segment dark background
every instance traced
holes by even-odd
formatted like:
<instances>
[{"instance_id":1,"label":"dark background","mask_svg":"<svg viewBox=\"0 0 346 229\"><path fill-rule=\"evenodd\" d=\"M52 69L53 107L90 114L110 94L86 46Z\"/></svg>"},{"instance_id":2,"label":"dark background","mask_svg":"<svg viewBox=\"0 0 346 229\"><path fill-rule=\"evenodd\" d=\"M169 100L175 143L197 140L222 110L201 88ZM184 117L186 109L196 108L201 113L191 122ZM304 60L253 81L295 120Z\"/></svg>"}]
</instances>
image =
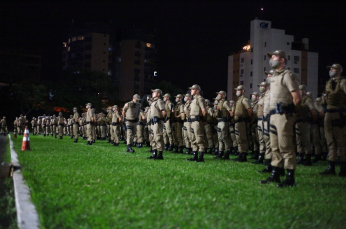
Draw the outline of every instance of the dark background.
<instances>
[{"instance_id":1,"label":"dark background","mask_svg":"<svg viewBox=\"0 0 346 229\"><path fill-rule=\"evenodd\" d=\"M133 28L156 29L158 53L158 80L168 80L184 89L196 83L201 86L206 98L212 98L218 90L226 90L227 76L227 63L228 55L234 52L238 52L248 41L250 37L250 21L257 17L261 19L273 21L271 27L286 30L286 34L294 35L299 40L305 37L309 38L310 51L319 52L319 82L324 83L328 78L328 72L324 66L334 63L340 63L345 66L346 37L345 24L346 1L326 1L322 4L315 1L207 1L114 1L108 2L74 1L73 3L61 1L53 3L34 2L2 2L0 9L0 45L6 47L18 47L39 50L42 54L42 81L48 81L61 75L61 62L62 44L66 35L70 31L72 19L74 19L74 27L83 26L86 22L107 23L111 21L124 27Z\"/></svg>"}]
</instances>

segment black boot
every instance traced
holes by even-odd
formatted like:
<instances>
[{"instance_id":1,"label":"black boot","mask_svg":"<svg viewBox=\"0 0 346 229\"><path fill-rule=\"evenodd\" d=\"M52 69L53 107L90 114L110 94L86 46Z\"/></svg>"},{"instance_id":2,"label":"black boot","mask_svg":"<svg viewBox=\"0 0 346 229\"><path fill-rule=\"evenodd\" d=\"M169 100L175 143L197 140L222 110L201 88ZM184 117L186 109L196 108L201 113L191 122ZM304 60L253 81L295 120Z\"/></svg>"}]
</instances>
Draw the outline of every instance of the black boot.
<instances>
[{"instance_id":1,"label":"black boot","mask_svg":"<svg viewBox=\"0 0 346 229\"><path fill-rule=\"evenodd\" d=\"M319 161L320 159L321 161L321 154L316 154L314 160L313 159L312 163L318 163Z\"/></svg>"},{"instance_id":2,"label":"black boot","mask_svg":"<svg viewBox=\"0 0 346 229\"><path fill-rule=\"evenodd\" d=\"M180 149L179 153L183 154L183 151L184 147L182 146L179 147Z\"/></svg>"},{"instance_id":3,"label":"black boot","mask_svg":"<svg viewBox=\"0 0 346 229\"><path fill-rule=\"evenodd\" d=\"M239 158L238 162L247 162L247 153L242 153L239 155L241 155L240 160Z\"/></svg>"},{"instance_id":4,"label":"black boot","mask_svg":"<svg viewBox=\"0 0 346 229\"><path fill-rule=\"evenodd\" d=\"M342 177L346 177L346 162L341 162L340 169L340 173L339 171L338 176Z\"/></svg>"},{"instance_id":5,"label":"black boot","mask_svg":"<svg viewBox=\"0 0 346 229\"><path fill-rule=\"evenodd\" d=\"M234 147L234 156L238 156L239 155L238 146Z\"/></svg>"},{"instance_id":6,"label":"black boot","mask_svg":"<svg viewBox=\"0 0 346 229\"><path fill-rule=\"evenodd\" d=\"M329 161L329 164L327 168L324 172L318 174L323 175L336 175L335 168L335 162L333 161Z\"/></svg>"},{"instance_id":7,"label":"black boot","mask_svg":"<svg viewBox=\"0 0 346 229\"><path fill-rule=\"evenodd\" d=\"M239 153L237 158L231 160L233 161L237 161L241 160L242 156L242 153Z\"/></svg>"},{"instance_id":8,"label":"black boot","mask_svg":"<svg viewBox=\"0 0 346 229\"><path fill-rule=\"evenodd\" d=\"M322 161L326 161L327 160L327 156L329 154L326 152L322 152L322 156L321 159Z\"/></svg>"},{"instance_id":9,"label":"black boot","mask_svg":"<svg viewBox=\"0 0 346 229\"><path fill-rule=\"evenodd\" d=\"M164 144L164 150L168 150L168 144Z\"/></svg>"},{"instance_id":10,"label":"black boot","mask_svg":"<svg viewBox=\"0 0 346 229\"><path fill-rule=\"evenodd\" d=\"M148 159L155 159L157 156L157 150L153 150L153 154L149 157L146 158Z\"/></svg>"},{"instance_id":11,"label":"black boot","mask_svg":"<svg viewBox=\"0 0 346 229\"><path fill-rule=\"evenodd\" d=\"M173 151L173 145L170 144L168 147L168 151Z\"/></svg>"},{"instance_id":12,"label":"black boot","mask_svg":"<svg viewBox=\"0 0 346 229\"><path fill-rule=\"evenodd\" d=\"M76 139L75 138L74 143L77 143L78 141L78 139Z\"/></svg>"},{"instance_id":13,"label":"black boot","mask_svg":"<svg viewBox=\"0 0 346 229\"><path fill-rule=\"evenodd\" d=\"M227 151L226 152L223 158L221 159L224 160L228 160L231 158L229 156L231 151L229 150Z\"/></svg>"},{"instance_id":14,"label":"black boot","mask_svg":"<svg viewBox=\"0 0 346 229\"><path fill-rule=\"evenodd\" d=\"M287 173L286 178L283 182L277 185L278 188L288 187L292 187L296 185L295 183L294 174L294 170L287 169Z\"/></svg>"},{"instance_id":15,"label":"black boot","mask_svg":"<svg viewBox=\"0 0 346 229\"><path fill-rule=\"evenodd\" d=\"M262 180L258 183L262 184L266 184L274 182L279 183L280 183L280 175L278 171L277 172L277 167L272 167L272 170L270 178L269 176L266 180Z\"/></svg>"},{"instance_id":16,"label":"black boot","mask_svg":"<svg viewBox=\"0 0 346 229\"><path fill-rule=\"evenodd\" d=\"M95 143L95 139L94 140L93 138L92 143Z\"/></svg>"},{"instance_id":17,"label":"black boot","mask_svg":"<svg viewBox=\"0 0 346 229\"><path fill-rule=\"evenodd\" d=\"M218 148L216 147L215 146L213 155L217 155L218 153Z\"/></svg>"},{"instance_id":18,"label":"black boot","mask_svg":"<svg viewBox=\"0 0 346 229\"><path fill-rule=\"evenodd\" d=\"M190 148L186 148L185 154L186 153L187 154L191 154Z\"/></svg>"},{"instance_id":19,"label":"black boot","mask_svg":"<svg viewBox=\"0 0 346 229\"><path fill-rule=\"evenodd\" d=\"M153 159L157 160L163 160L164 159L162 154L162 150L161 152L160 150L156 158Z\"/></svg>"},{"instance_id":20,"label":"black boot","mask_svg":"<svg viewBox=\"0 0 346 229\"><path fill-rule=\"evenodd\" d=\"M280 176L285 176L285 169L283 167L279 167L278 169Z\"/></svg>"},{"instance_id":21,"label":"black boot","mask_svg":"<svg viewBox=\"0 0 346 229\"><path fill-rule=\"evenodd\" d=\"M111 139L109 138L107 143L111 143Z\"/></svg>"},{"instance_id":22,"label":"black boot","mask_svg":"<svg viewBox=\"0 0 346 229\"><path fill-rule=\"evenodd\" d=\"M131 147L131 145L127 145L127 149L126 152L134 153L135 152Z\"/></svg>"},{"instance_id":23,"label":"black boot","mask_svg":"<svg viewBox=\"0 0 346 229\"><path fill-rule=\"evenodd\" d=\"M114 140L111 140L110 143L113 144L114 144Z\"/></svg>"},{"instance_id":24,"label":"black boot","mask_svg":"<svg viewBox=\"0 0 346 229\"><path fill-rule=\"evenodd\" d=\"M312 164L311 159L311 155L309 154L307 154L303 162L302 161L302 165L307 166L311 166Z\"/></svg>"},{"instance_id":25,"label":"black boot","mask_svg":"<svg viewBox=\"0 0 346 229\"><path fill-rule=\"evenodd\" d=\"M73 139L74 136L73 135L69 138L72 139Z\"/></svg>"},{"instance_id":26,"label":"black boot","mask_svg":"<svg viewBox=\"0 0 346 229\"><path fill-rule=\"evenodd\" d=\"M174 153L178 153L179 151L178 150L178 146L176 146L174 152Z\"/></svg>"},{"instance_id":27,"label":"black boot","mask_svg":"<svg viewBox=\"0 0 346 229\"><path fill-rule=\"evenodd\" d=\"M304 153L299 153L299 156L297 160L297 164L302 164L304 161Z\"/></svg>"},{"instance_id":28,"label":"black boot","mask_svg":"<svg viewBox=\"0 0 346 229\"><path fill-rule=\"evenodd\" d=\"M261 171L258 171L258 173L271 173L272 172L271 159L266 159L265 163L266 167L266 168Z\"/></svg>"},{"instance_id":29,"label":"black boot","mask_svg":"<svg viewBox=\"0 0 346 229\"><path fill-rule=\"evenodd\" d=\"M152 153L153 152L152 147L149 148L151 149L146 152Z\"/></svg>"},{"instance_id":30,"label":"black boot","mask_svg":"<svg viewBox=\"0 0 346 229\"><path fill-rule=\"evenodd\" d=\"M137 146L137 148L142 148L142 143L138 143Z\"/></svg>"},{"instance_id":31,"label":"black boot","mask_svg":"<svg viewBox=\"0 0 346 229\"><path fill-rule=\"evenodd\" d=\"M194 161L198 160L197 152L193 151L195 152L192 152L193 156L192 158L187 159L187 161Z\"/></svg>"},{"instance_id":32,"label":"black boot","mask_svg":"<svg viewBox=\"0 0 346 229\"><path fill-rule=\"evenodd\" d=\"M263 164L264 158L264 153L260 153L258 159L255 161L251 163L253 164Z\"/></svg>"},{"instance_id":33,"label":"black boot","mask_svg":"<svg viewBox=\"0 0 346 229\"><path fill-rule=\"evenodd\" d=\"M62 135L61 137L60 135L59 139L63 139Z\"/></svg>"},{"instance_id":34,"label":"black boot","mask_svg":"<svg viewBox=\"0 0 346 229\"><path fill-rule=\"evenodd\" d=\"M213 148L209 148L209 151L206 153L212 155L213 153Z\"/></svg>"},{"instance_id":35,"label":"black boot","mask_svg":"<svg viewBox=\"0 0 346 229\"><path fill-rule=\"evenodd\" d=\"M88 141L87 145L92 145L92 141Z\"/></svg>"},{"instance_id":36,"label":"black boot","mask_svg":"<svg viewBox=\"0 0 346 229\"><path fill-rule=\"evenodd\" d=\"M146 143L146 146L150 147L148 146L150 146L150 142L148 140Z\"/></svg>"},{"instance_id":37,"label":"black boot","mask_svg":"<svg viewBox=\"0 0 346 229\"><path fill-rule=\"evenodd\" d=\"M224 154L224 152L223 151L219 151L217 156L213 158L216 159L222 159L222 158Z\"/></svg>"},{"instance_id":38,"label":"black boot","mask_svg":"<svg viewBox=\"0 0 346 229\"><path fill-rule=\"evenodd\" d=\"M204 162L204 152L199 152L199 156L197 160L194 162Z\"/></svg>"},{"instance_id":39,"label":"black boot","mask_svg":"<svg viewBox=\"0 0 346 229\"><path fill-rule=\"evenodd\" d=\"M257 151L255 151L253 155L250 159L254 159L257 160L259 156L259 152Z\"/></svg>"}]
</instances>

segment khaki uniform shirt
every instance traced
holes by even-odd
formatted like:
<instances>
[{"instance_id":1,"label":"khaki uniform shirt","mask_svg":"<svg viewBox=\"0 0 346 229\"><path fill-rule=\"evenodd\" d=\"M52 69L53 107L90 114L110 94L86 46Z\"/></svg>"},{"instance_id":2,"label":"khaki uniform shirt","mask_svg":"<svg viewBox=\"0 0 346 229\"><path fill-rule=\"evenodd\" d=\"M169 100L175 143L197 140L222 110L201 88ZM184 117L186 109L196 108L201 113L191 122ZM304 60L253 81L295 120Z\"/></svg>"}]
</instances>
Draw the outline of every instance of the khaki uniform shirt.
<instances>
[{"instance_id":1,"label":"khaki uniform shirt","mask_svg":"<svg viewBox=\"0 0 346 229\"><path fill-rule=\"evenodd\" d=\"M154 117L163 118L162 112L160 111L165 110L165 106L163 100L159 98L155 98L150 107L150 109L151 117L154 118Z\"/></svg>"},{"instance_id":2,"label":"khaki uniform shirt","mask_svg":"<svg viewBox=\"0 0 346 229\"><path fill-rule=\"evenodd\" d=\"M136 103L132 101L129 102L125 104L123 109L126 117L125 118L129 120L135 120L137 118L140 111L141 106L140 103Z\"/></svg>"},{"instance_id":3,"label":"khaki uniform shirt","mask_svg":"<svg viewBox=\"0 0 346 229\"><path fill-rule=\"evenodd\" d=\"M193 95L193 100L191 102L191 106L190 115L192 116L200 116L201 118L203 117L202 110L204 108L206 108L206 106L204 98L200 95L199 94L194 96ZM191 117L193 118L195 117Z\"/></svg>"}]
</instances>

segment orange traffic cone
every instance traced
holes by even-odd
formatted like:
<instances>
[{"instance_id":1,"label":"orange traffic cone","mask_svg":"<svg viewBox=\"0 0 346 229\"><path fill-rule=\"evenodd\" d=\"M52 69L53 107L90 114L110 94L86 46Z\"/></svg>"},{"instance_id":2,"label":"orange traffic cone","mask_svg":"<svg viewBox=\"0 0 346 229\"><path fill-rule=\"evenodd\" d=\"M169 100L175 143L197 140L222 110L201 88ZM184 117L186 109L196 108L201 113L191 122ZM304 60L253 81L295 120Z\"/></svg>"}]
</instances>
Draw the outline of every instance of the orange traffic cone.
<instances>
[{"instance_id":1,"label":"orange traffic cone","mask_svg":"<svg viewBox=\"0 0 346 229\"><path fill-rule=\"evenodd\" d=\"M17 138L17 127L14 127L14 131L13 136L15 138Z\"/></svg>"},{"instance_id":2,"label":"orange traffic cone","mask_svg":"<svg viewBox=\"0 0 346 229\"><path fill-rule=\"evenodd\" d=\"M30 150L30 144L29 131L27 126L25 126L25 129L23 139L21 150L23 151L27 151Z\"/></svg>"}]
</instances>

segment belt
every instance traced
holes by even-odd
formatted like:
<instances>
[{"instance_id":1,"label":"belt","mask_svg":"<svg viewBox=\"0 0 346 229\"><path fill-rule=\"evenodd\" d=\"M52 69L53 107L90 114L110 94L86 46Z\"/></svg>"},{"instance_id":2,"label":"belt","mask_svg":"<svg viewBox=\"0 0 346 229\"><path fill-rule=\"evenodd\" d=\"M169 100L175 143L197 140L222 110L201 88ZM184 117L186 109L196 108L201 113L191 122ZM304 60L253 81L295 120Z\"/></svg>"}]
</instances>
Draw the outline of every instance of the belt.
<instances>
[{"instance_id":1,"label":"belt","mask_svg":"<svg viewBox=\"0 0 346 229\"><path fill-rule=\"evenodd\" d=\"M258 121L263 120L263 119L264 118L260 117L257 119Z\"/></svg>"},{"instance_id":2,"label":"belt","mask_svg":"<svg viewBox=\"0 0 346 229\"><path fill-rule=\"evenodd\" d=\"M91 124L90 120L89 123L87 120L86 124Z\"/></svg>"},{"instance_id":3,"label":"belt","mask_svg":"<svg viewBox=\"0 0 346 229\"><path fill-rule=\"evenodd\" d=\"M137 120L138 119L132 120L125 119L125 123L126 121L131 122L137 122Z\"/></svg>"},{"instance_id":4,"label":"belt","mask_svg":"<svg viewBox=\"0 0 346 229\"><path fill-rule=\"evenodd\" d=\"M137 122L137 125L143 125L143 123L141 122Z\"/></svg>"},{"instance_id":5,"label":"belt","mask_svg":"<svg viewBox=\"0 0 346 229\"><path fill-rule=\"evenodd\" d=\"M112 126L114 126L118 125L118 123L112 122Z\"/></svg>"},{"instance_id":6,"label":"belt","mask_svg":"<svg viewBox=\"0 0 346 229\"><path fill-rule=\"evenodd\" d=\"M298 119L297 118L296 123L306 122L310 122L310 119L308 118L300 118L302 119Z\"/></svg>"},{"instance_id":7,"label":"belt","mask_svg":"<svg viewBox=\"0 0 346 229\"><path fill-rule=\"evenodd\" d=\"M64 126L64 124L59 124L60 126Z\"/></svg>"},{"instance_id":8,"label":"belt","mask_svg":"<svg viewBox=\"0 0 346 229\"><path fill-rule=\"evenodd\" d=\"M227 118L220 118L219 117L218 122L228 122Z\"/></svg>"},{"instance_id":9,"label":"belt","mask_svg":"<svg viewBox=\"0 0 346 229\"><path fill-rule=\"evenodd\" d=\"M80 125L76 122L74 123L72 124L74 125Z\"/></svg>"},{"instance_id":10,"label":"belt","mask_svg":"<svg viewBox=\"0 0 346 229\"><path fill-rule=\"evenodd\" d=\"M239 117L236 121L235 119L235 123L244 122L246 121L246 119L242 117Z\"/></svg>"}]
</instances>

